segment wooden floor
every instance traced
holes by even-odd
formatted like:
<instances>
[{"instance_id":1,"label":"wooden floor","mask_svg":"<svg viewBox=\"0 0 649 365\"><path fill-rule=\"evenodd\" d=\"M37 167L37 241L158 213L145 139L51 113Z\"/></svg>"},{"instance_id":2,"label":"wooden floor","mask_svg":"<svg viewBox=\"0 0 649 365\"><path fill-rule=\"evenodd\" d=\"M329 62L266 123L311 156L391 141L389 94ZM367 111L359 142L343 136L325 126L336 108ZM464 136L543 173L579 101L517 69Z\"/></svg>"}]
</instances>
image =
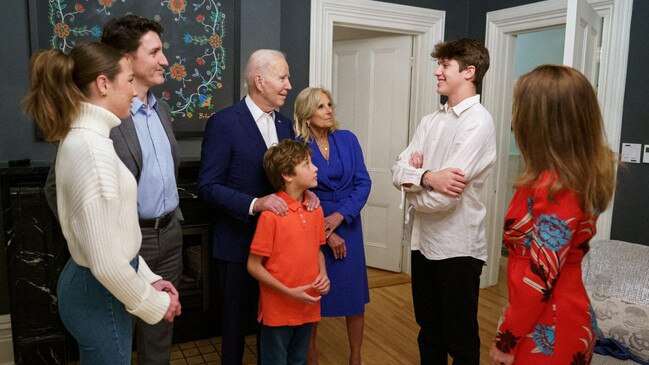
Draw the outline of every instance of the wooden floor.
<instances>
[{"instance_id":1,"label":"wooden floor","mask_svg":"<svg viewBox=\"0 0 649 365\"><path fill-rule=\"evenodd\" d=\"M365 331L362 351L364 362L368 365L376 365L419 364L418 348L416 340L418 329L414 319L411 290L411 284L407 282L399 284L377 287L370 288L370 302L366 308ZM498 285L480 290L478 317L480 327L481 347L481 364L489 365L488 352L496 333L495 329L500 315L500 310L507 302L507 292L505 278L506 259L502 259L500 279ZM344 318L324 318L320 324L318 332L318 341L321 365L346 365L349 353ZM379 280L388 281L388 276L401 274L391 274L373 269L368 269L368 277L372 286L372 277L386 276Z\"/></svg>"},{"instance_id":2,"label":"wooden floor","mask_svg":"<svg viewBox=\"0 0 649 365\"><path fill-rule=\"evenodd\" d=\"M368 365L397 365L401 364L412 365L419 364L418 348L416 340L418 329L414 319L411 290L410 277L406 275L368 268L368 277L370 288L370 302L366 308L364 339L362 350L364 363ZM507 303L507 291L505 281L506 258L501 258L500 269L501 273L498 285L480 291L478 318L480 328L481 346L481 365L489 365L488 352L495 335L495 330L500 314L500 309ZM347 364L349 352L344 318L324 318L320 323L318 331L318 341L321 365L342 365ZM209 364L220 365L220 337L173 345L170 365ZM256 336L248 336L243 360L245 365L256 365ZM136 354L132 364L137 365Z\"/></svg>"}]
</instances>

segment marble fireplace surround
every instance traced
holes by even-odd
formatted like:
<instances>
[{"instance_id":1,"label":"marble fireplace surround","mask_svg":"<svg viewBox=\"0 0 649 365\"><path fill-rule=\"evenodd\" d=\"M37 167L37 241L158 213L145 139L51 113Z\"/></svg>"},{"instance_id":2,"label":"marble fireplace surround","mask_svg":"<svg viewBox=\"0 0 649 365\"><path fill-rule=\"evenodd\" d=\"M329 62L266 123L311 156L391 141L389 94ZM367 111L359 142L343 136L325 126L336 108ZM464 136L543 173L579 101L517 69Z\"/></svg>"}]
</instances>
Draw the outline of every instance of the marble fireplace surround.
<instances>
[{"instance_id":1,"label":"marble fireplace surround","mask_svg":"<svg viewBox=\"0 0 649 365\"><path fill-rule=\"evenodd\" d=\"M48 164L34 166L18 167L0 166L0 242L4 243L0 256L0 279L6 280L10 301L10 314L0 315L0 365L10 364L12 360L17 364L39 364L66 363L76 358L76 343L61 325L56 304L56 284L60 272L69 256L65 242L57 222L47 205L43 192L43 187L49 168ZM179 287L184 314L175 321L174 342L181 342L220 335L218 316L220 309L217 272L210 253L209 209L197 199L195 183L199 166L197 161L182 162L178 181L181 205L185 220L183 227L185 275ZM4 296L4 288L0 288L0 296ZM12 346L14 357L10 357Z\"/></svg>"}]
</instances>

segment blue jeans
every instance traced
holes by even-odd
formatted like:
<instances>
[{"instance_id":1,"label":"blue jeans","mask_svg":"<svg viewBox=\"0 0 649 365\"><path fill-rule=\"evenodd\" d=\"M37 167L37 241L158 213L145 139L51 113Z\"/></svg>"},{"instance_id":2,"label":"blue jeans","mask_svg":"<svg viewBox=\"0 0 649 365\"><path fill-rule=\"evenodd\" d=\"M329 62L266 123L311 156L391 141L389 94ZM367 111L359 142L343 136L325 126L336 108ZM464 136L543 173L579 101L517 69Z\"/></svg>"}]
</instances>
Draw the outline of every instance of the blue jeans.
<instances>
[{"instance_id":1,"label":"blue jeans","mask_svg":"<svg viewBox=\"0 0 649 365\"><path fill-rule=\"evenodd\" d=\"M70 258L60 276L57 289L59 314L64 325L76 340L79 347L80 363L98 365L107 364L131 364L132 338L132 317L126 310L124 304L118 300L100 283L95 278L90 269L78 265ZM137 270L137 258L132 261L131 265Z\"/></svg>"},{"instance_id":2,"label":"blue jeans","mask_svg":"<svg viewBox=\"0 0 649 365\"><path fill-rule=\"evenodd\" d=\"M293 365L306 364L307 353L311 335L312 323L306 323L298 326L288 326L272 327L261 324L260 335L260 342L259 351L261 352L260 361L260 365L281 365L288 364Z\"/></svg>"}]
</instances>

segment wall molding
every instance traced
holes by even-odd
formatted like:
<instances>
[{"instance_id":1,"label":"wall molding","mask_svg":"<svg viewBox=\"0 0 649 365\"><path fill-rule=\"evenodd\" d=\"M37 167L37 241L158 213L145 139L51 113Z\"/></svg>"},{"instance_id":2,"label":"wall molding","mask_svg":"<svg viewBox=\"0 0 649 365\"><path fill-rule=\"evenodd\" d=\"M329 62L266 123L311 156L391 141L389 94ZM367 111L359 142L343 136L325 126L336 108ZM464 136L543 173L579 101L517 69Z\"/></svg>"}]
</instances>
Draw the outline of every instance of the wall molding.
<instances>
[{"instance_id":1,"label":"wall molding","mask_svg":"<svg viewBox=\"0 0 649 365\"><path fill-rule=\"evenodd\" d=\"M311 0L310 61L309 86L321 86L332 89L333 26L342 26L411 35L413 39L413 61L410 128L411 137L421 118L434 110L439 97L436 93L432 72L434 65L430 53L435 44L443 40L445 12L442 11L368 0L359 0L351 2L346 0Z\"/></svg>"}]
</instances>

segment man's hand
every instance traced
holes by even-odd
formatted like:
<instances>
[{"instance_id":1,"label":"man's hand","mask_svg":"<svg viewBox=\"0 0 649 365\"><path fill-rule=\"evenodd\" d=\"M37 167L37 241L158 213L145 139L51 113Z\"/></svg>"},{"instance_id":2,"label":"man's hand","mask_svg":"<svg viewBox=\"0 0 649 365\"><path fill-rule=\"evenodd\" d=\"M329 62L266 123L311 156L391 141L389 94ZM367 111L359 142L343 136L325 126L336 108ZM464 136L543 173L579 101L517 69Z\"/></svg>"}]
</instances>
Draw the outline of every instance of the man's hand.
<instances>
[{"instance_id":1,"label":"man's hand","mask_svg":"<svg viewBox=\"0 0 649 365\"><path fill-rule=\"evenodd\" d=\"M284 200L275 194L272 194L259 198L255 201L253 208L253 213L258 213L267 210L272 212L279 216L285 216L288 211L288 206Z\"/></svg>"},{"instance_id":2,"label":"man's hand","mask_svg":"<svg viewBox=\"0 0 649 365\"><path fill-rule=\"evenodd\" d=\"M331 248L336 259L344 259L346 256L346 250L347 252L346 245L344 239L339 236L339 235L335 233L331 233L331 234L327 240L327 243Z\"/></svg>"},{"instance_id":3,"label":"man's hand","mask_svg":"<svg viewBox=\"0 0 649 365\"><path fill-rule=\"evenodd\" d=\"M490 355L492 362L493 365L509 365L513 364L515 357L514 355L504 353L497 348L494 343L491 348L490 351Z\"/></svg>"},{"instance_id":4,"label":"man's hand","mask_svg":"<svg viewBox=\"0 0 649 365\"><path fill-rule=\"evenodd\" d=\"M442 170L433 172L434 171L427 171L422 177L423 185L443 194L453 197L458 197L463 191L466 185L467 181L462 170L455 168L447 168Z\"/></svg>"},{"instance_id":5,"label":"man's hand","mask_svg":"<svg viewBox=\"0 0 649 365\"><path fill-rule=\"evenodd\" d=\"M306 190L304 194L307 201L307 211L311 212L318 208L320 205L320 201L316 194L309 190Z\"/></svg>"},{"instance_id":6,"label":"man's hand","mask_svg":"<svg viewBox=\"0 0 649 365\"><path fill-rule=\"evenodd\" d=\"M415 168L422 168L423 166L423 162L424 158L423 153L419 151L412 152L409 158L409 165Z\"/></svg>"},{"instance_id":7,"label":"man's hand","mask_svg":"<svg viewBox=\"0 0 649 365\"><path fill-rule=\"evenodd\" d=\"M344 217L339 212L335 212L330 215L326 217L325 218L325 233L327 238L329 237L341 223L344 219Z\"/></svg>"},{"instance_id":8,"label":"man's hand","mask_svg":"<svg viewBox=\"0 0 649 365\"><path fill-rule=\"evenodd\" d=\"M327 277L326 272L322 272L320 273L319 273L312 285L315 290L321 295L325 295L329 292L330 286L330 281Z\"/></svg>"}]
</instances>

